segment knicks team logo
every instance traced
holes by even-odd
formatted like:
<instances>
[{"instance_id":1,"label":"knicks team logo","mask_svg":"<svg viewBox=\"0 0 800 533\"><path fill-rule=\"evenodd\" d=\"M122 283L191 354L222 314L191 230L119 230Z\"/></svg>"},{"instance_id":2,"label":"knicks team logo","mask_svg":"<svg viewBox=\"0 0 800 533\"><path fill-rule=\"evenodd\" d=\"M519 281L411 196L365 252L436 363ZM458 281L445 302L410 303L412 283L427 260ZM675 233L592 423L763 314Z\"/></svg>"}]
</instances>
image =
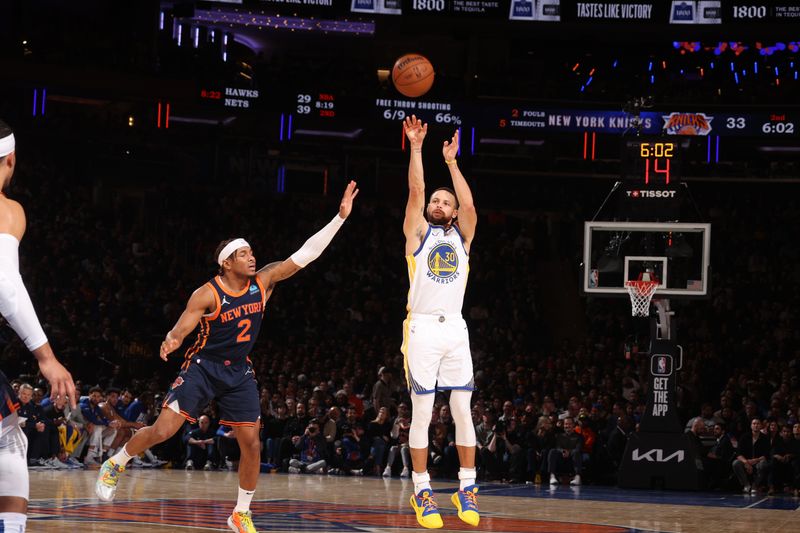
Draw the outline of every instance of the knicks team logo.
<instances>
[{"instance_id":1,"label":"knicks team logo","mask_svg":"<svg viewBox=\"0 0 800 533\"><path fill-rule=\"evenodd\" d=\"M711 123L714 117L708 116L703 113L684 113L674 112L667 116L662 116L665 122L664 129L668 135L680 135L707 136L712 130Z\"/></svg>"},{"instance_id":2,"label":"knicks team logo","mask_svg":"<svg viewBox=\"0 0 800 533\"><path fill-rule=\"evenodd\" d=\"M434 246L428 256L428 276L434 281L438 283L449 283L457 278L458 258L456 251L452 245L448 242L440 242Z\"/></svg>"},{"instance_id":3,"label":"knicks team logo","mask_svg":"<svg viewBox=\"0 0 800 533\"><path fill-rule=\"evenodd\" d=\"M170 388L170 390L172 390L178 387L184 383L184 379L180 376L178 376L173 383Z\"/></svg>"}]
</instances>

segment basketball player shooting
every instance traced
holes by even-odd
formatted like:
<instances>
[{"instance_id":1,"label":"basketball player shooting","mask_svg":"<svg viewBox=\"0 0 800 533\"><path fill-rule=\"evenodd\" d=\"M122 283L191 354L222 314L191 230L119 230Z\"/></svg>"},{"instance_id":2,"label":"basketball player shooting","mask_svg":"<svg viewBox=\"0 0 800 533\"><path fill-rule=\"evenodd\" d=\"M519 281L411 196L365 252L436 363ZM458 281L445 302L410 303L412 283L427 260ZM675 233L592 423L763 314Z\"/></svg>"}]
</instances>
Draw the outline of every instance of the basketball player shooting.
<instances>
[{"instance_id":1,"label":"basketball player shooting","mask_svg":"<svg viewBox=\"0 0 800 533\"><path fill-rule=\"evenodd\" d=\"M428 126L413 116L404 121L405 133L410 143L409 194L403 227L406 240L405 248L410 284L402 350L405 357L405 370L413 408L409 439L413 468L414 493L410 500L419 524L426 528L440 528L444 525L431 488L427 467L428 433L436 390L450 390L450 407L456 426L456 445L460 463L460 490L450 497L461 520L475 527L479 522L475 462L476 439L470 411L471 396L474 389L473 369L467 326L461 314L468 273L469 249L475 233L477 218L471 191L457 164L459 136L457 131L450 140L443 143L442 154L452 180L453 188L436 188L425 208L425 188L422 157L422 148Z\"/></svg>"},{"instance_id":2,"label":"basketball player shooting","mask_svg":"<svg viewBox=\"0 0 800 533\"><path fill-rule=\"evenodd\" d=\"M219 274L192 294L184 311L161 345L160 356L166 361L169 354L180 347L185 337L201 324L196 341L186 354L180 373L168 392L159 416L153 425L139 430L121 450L102 465L96 484L96 494L103 501L113 501L120 476L131 459L156 444L167 440L181 428L186 420L194 423L209 401L216 398L220 409L220 423L232 426L241 451L239 470L239 487L237 504L227 522L231 530L241 533L256 533L249 508L256 486L260 468L260 446L259 433L260 401L254 371L248 356L257 338L267 302L277 283L290 277L317 258L326 248L352 211L353 200L359 192L352 180L346 188L336 216L286 260L271 263L256 272L256 260L249 243L240 238L223 241L214 255L219 266Z\"/></svg>"},{"instance_id":3,"label":"basketball player shooting","mask_svg":"<svg viewBox=\"0 0 800 533\"><path fill-rule=\"evenodd\" d=\"M26 215L21 205L0 192L0 312L38 361L40 371L51 387L51 399L68 398L72 408L76 407L77 396L71 375L57 360L39 321L19 271L18 249L26 228ZM20 404L5 375L0 370L0 532L24 532L26 528L26 517L29 494L29 480L27 464L27 440L19 425L20 420L16 412ZM15 138L11 129L4 121L0 120L0 189L4 190L10 184L16 165Z\"/></svg>"}]
</instances>

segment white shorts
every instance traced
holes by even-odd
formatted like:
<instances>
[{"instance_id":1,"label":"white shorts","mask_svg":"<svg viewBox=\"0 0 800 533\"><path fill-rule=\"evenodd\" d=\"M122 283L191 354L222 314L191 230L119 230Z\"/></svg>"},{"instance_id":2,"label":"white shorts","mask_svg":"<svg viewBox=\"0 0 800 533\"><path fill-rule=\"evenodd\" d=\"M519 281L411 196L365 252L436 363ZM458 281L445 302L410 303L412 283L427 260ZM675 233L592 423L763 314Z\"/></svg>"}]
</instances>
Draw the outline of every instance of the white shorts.
<instances>
[{"instance_id":1,"label":"white shorts","mask_svg":"<svg viewBox=\"0 0 800 533\"><path fill-rule=\"evenodd\" d=\"M442 390L474 390L474 379L468 332L466 323L460 315L447 315L443 316L411 314L404 322L404 340L401 350L404 356L406 379L409 390L418 394L427 394Z\"/></svg>"},{"instance_id":2,"label":"white shorts","mask_svg":"<svg viewBox=\"0 0 800 533\"><path fill-rule=\"evenodd\" d=\"M17 425L0 437L0 497L5 496L19 497L27 500L29 496L29 479L27 465L27 439L21 428ZM16 414L8 419L17 419Z\"/></svg>"}]
</instances>

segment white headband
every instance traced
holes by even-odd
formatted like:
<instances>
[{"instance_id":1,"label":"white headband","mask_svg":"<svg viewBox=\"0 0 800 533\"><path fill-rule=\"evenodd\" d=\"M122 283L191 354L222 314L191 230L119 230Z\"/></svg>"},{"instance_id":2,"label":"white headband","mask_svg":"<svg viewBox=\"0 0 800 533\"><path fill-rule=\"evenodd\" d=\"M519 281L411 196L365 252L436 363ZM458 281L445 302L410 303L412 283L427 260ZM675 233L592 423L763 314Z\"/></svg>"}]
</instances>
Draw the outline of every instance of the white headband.
<instances>
[{"instance_id":1,"label":"white headband","mask_svg":"<svg viewBox=\"0 0 800 533\"><path fill-rule=\"evenodd\" d=\"M221 251L218 257L218 264L221 266L224 260L228 258L230 255L240 248L246 247L250 246L248 242L242 238L238 238L233 240L224 247Z\"/></svg>"},{"instance_id":2,"label":"white headband","mask_svg":"<svg viewBox=\"0 0 800 533\"><path fill-rule=\"evenodd\" d=\"M0 157L3 157L15 151L15 138L13 133L7 136L0 139Z\"/></svg>"}]
</instances>

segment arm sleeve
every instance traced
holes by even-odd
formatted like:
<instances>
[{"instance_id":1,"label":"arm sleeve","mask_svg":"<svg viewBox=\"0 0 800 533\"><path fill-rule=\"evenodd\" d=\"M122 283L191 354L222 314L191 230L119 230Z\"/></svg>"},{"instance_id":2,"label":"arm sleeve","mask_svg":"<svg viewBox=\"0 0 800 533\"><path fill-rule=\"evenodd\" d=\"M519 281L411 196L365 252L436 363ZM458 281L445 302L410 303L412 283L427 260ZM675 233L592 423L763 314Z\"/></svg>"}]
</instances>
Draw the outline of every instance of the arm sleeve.
<instances>
[{"instance_id":1,"label":"arm sleeve","mask_svg":"<svg viewBox=\"0 0 800 533\"><path fill-rule=\"evenodd\" d=\"M294 263L301 267L306 266L320 256L344 223L344 219L337 214L329 223L305 242L302 247L293 254L290 257Z\"/></svg>"},{"instance_id":2,"label":"arm sleeve","mask_svg":"<svg viewBox=\"0 0 800 533\"><path fill-rule=\"evenodd\" d=\"M28 349L32 351L47 343L47 338L40 324L27 290L17 269L12 265L17 261L9 261L8 257L0 259L0 313L23 341Z\"/></svg>"}]
</instances>

